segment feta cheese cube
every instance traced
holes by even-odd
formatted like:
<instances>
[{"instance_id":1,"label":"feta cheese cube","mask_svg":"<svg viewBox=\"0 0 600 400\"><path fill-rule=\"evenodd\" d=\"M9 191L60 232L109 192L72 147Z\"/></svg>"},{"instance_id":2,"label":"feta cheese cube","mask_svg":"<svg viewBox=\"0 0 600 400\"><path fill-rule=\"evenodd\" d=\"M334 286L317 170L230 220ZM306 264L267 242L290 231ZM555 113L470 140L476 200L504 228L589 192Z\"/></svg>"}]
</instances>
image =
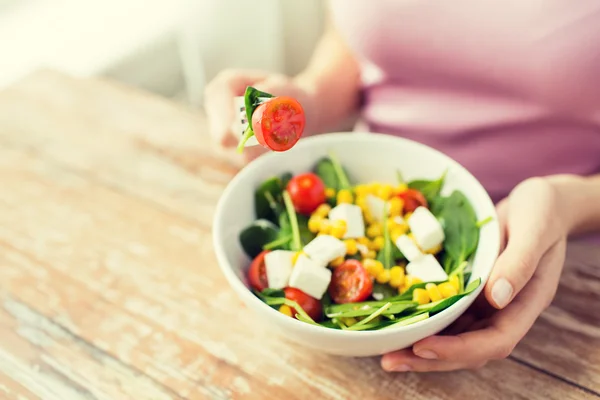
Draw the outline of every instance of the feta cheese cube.
<instances>
[{"instance_id":1,"label":"feta cheese cube","mask_svg":"<svg viewBox=\"0 0 600 400\"><path fill-rule=\"evenodd\" d=\"M398 225L404 225L406 222L404 218L400 216L395 216L393 219L394 222Z\"/></svg>"},{"instance_id":2,"label":"feta cheese cube","mask_svg":"<svg viewBox=\"0 0 600 400\"><path fill-rule=\"evenodd\" d=\"M433 249L442 243L445 238L443 229L441 225L434 215L425 207L418 207L413 213L409 219L408 224L417 244L423 251L427 251Z\"/></svg>"},{"instance_id":3,"label":"feta cheese cube","mask_svg":"<svg viewBox=\"0 0 600 400\"><path fill-rule=\"evenodd\" d=\"M407 265L406 270L407 274L418 278L424 282L442 282L448 280L448 276L435 257L435 256L429 254L418 258Z\"/></svg>"},{"instance_id":4,"label":"feta cheese cube","mask_svg":"<svg viewBox=\"0 0 600 400\"><path fill-rule=\"evenodd\" d=\"M411 238L406 235L402 235L397 239L395 243L398 248L404 256L408 261L413 261L424 255L419 248L414 242Z\"/></svg>"},{"instance_id":5,"label":"feta cheese cube","mask_svg":"<svg viewBox=\"0 0 600 400\"><path fill-rule=\"evenodd\" d=\"M375 220L380 222L384 220L384 212L386 216L389 214L389 209L387 206L387 202L380 198L373 195L367 195L366 200L366 206L369 211L371 215Z\"/></svg>"},{"instance_id":6,"label":"feta cheese cube","mask_svg":"<svg viewBox=\"0 0 600 400\"><path fill-rule=\"evenodd\" d=\"M357 249L360 254L364 256L365 255L369 252L369 248L365 245L358 243L357 244Z\"/></svg>"},{"instance_id":7,"label":"feta cheese cube","mask_svg":"<svg viewBox=\"0 0 600 400\"><path fill-rule=\"evenodd\" d=\"M319 264L322 268L328 265L331 261L346 254L346 246L341 240L329 235L319 235L304 247L303 251L313 262Z\"/></svg>"},{"instance_id":8,"label":"feta cheese cube","mask_svg":"<svg viewBox=\"0 0 600 400\"><path fill-rule=\"evenodd\" d=\"M293 264L292 262L295 251L275 250L265 254L265 265L268 283L269 288L276 289L282 289L288 286L288 282L293 268Z\"/></svg>"},{"instance_id":9,"label":"feta cheese cube","mask_svg":"<svg viewBox=\"0 0 600 400\"><path fill-rule=\"evenodd\" d=\"M346 234L344 235L344 239L351 238L357 238L365 236L365 227L361 209L359 206L351 204L340 204L329 211L329 219L332 221L343 220L346 222L347 228Z\"/></svg>"},{"instance_id":10,"label":"feta cheese cube","mask_svg":"<svg viewBox=\"0 0 600 400\"><path fill-rule=\"evenodd\" d=\"M289 282L289 286L300 290L312 297L320 300L328 287L331 280L332 274L331 270L323 267L304 255L300 255L293 269Z\"/></svg>"}]
</instances>

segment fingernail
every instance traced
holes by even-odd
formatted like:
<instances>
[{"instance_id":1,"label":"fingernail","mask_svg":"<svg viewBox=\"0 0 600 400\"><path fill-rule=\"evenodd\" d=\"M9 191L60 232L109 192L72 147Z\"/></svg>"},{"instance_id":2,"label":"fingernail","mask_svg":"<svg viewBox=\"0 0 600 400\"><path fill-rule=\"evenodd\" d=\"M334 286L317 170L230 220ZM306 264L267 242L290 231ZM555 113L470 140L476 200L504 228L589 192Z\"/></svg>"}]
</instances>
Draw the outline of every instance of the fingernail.
<instances>
[{"instance_id":1,"label":"fingernail","mask_svg":"<svg viewBox=\"0 0 600 400\"><path fill-rule=\"evenodd\" d=\"M415 353L417 356L425 359L436 359L439 357L438 356L434 351L430 350L421 350Z\"/></svg>"},{"instance_id":2,"label":"fingernail","mask_svg":"<svg viewBox=\"0 0 600 400\"><path fill-rule=\"evenodd\" d=\"M389 372L402 372L409 371L412 369L409 365L405 364L397 364L388 358L384 357L382 361L382 365L383 369Z\"/></svg>"},{"instance_id":3,"label":"fingernail","mask_svg":"<svg viewBox=\"0 0 600 400\"><path fill-rule=\"evenodd\" d=\"M510 300L512 296L514 290L512 286L505 278L501 278L495 282L493 286L491 295L493 300L496 304L498 306L502 308L506 306Z\"/></svg>"}]
</instances>

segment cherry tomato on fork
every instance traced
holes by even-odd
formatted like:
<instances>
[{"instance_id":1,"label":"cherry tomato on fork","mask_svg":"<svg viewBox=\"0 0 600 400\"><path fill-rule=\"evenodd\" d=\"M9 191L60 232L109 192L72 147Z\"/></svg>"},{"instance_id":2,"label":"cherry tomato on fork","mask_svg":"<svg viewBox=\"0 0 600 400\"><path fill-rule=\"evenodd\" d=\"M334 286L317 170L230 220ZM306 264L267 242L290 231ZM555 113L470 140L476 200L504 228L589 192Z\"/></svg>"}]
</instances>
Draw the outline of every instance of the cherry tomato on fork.
<instances>
[{"instance_id":1,"label":"cherry tomato on fork","mask_svg":"<svg viewBox=\"0 0 600 400\"><path fill-rule=\"evenodd\" d=\"M268 287L268 281L266 272L265 255L270 252L267 249L258 255L252 262L248 271L248 277L251 287L256 290L261 292Z\"/></svg>"},{"instance_id":2,"label":"cherry tomato on fork","mask_svg":"<svg viewBox=\"0 0 600 400\"><path fill-rule=\"evenodd\" d=\"M410 213L414 212L414 210L420 206L428 207L427 201L423 194L419 191L414 189L408 189L403 192L398 194L397 197L401 198L404 202L404 213Z\"/></svg>"},{"instance_id":3,"label":"cherry tomato on fork","mask_svg":"<svg viewBox=\"0 0 600 400\"><path fill-rule=\"evenodd\" d=\"M290 97L275 97L269 100L257 107L252 116L252 128L256 137L258 142L263 146L277 152L285 151L290 149L295 145L302 135L305 125L305 114L303 109L298 101Z\"/></svg>"},{"instance_id":4,"label":"cherry tomato on fork","mask_svg":"<svg viewBox=\"0 0 600 400\"><path fill-rule=\"evenodd\" d=\"M373 287L373 283L368 273L361 263L357 260L349 259L335 269L333 273L329 288L329 293L333 301L338 304L358 302L363 301L371 295Z\"/></svg>"},{"instance_id":5,"label":"cherry tomato on fork","mask_svg":"<svg viewBox=\"0 0 600 400\"><path fill-rule=\"evenodd\" d=\"M287 186L287 190L297 212L305 215L309 215L318 208L318 206L322 204L326 201L325 186L322 180L315 173L304 173L293 177L289 182Z\"/></svg>"},{"instance_id":6,"label":"cherry tomato on fork","mask_svg":"<svg viewBox=\"0 0 600 400\"><path fill-rule=\"evenodd\" d=\"M290 300L294 301L315 321L319 321L322 316L322 305L320 301L308 295L302 291L298 289L290 287L284 288L285 297ZM297 312L295 309L294 316Z\"/></svg>"}]
</instances>

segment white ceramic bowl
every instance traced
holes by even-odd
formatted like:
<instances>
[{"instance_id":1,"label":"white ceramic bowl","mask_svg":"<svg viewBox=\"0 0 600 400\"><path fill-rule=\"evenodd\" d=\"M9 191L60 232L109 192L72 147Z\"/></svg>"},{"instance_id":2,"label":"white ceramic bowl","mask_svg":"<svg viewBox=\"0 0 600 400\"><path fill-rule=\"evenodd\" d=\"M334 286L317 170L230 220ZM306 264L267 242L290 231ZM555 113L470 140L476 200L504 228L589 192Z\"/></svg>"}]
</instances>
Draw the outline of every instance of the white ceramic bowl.
<instances>
[{"instance_id":1,"label":"white ceramic bowl","mask_svg":"<svg viewBox=\"0 0 600 400\"><path fill-rule=\"evenodd\" d=\"M262 156L245 167L228 185L219 202L214 220L213 231L215 250L220 267L232 287L244 302L262 319L262 323L278 327L285 336L303 346L334 355L351 356L373 356L410 346L417 341L441 331L460 316L471 304L483 289L499 252L500 236L494 204L480 183L463 167L440 152L415 142L391 136L371 133L332 133L303 139L290 151L283 153L272 153ZM462 299L447 309L421 322L406 326L375 331L342 331L310 325L288 317L266 305L248 289L244 273L250 262L240 246L238 238L240 231L254 220L253 194L256 187L267 178L287 172L298 173L310 171L318 160L327 155L329 151L335 152L355 184L376 181L396 183L396 171L400 170L407 180L419 178L436 179L448 168L443 193L448 193L455 189L461 190L471 202L479 220L492 215L493 221L482 228L478 247L474 257L471 279L482 278L482 283L476 291Z\"/></svg>"}]
</instances>

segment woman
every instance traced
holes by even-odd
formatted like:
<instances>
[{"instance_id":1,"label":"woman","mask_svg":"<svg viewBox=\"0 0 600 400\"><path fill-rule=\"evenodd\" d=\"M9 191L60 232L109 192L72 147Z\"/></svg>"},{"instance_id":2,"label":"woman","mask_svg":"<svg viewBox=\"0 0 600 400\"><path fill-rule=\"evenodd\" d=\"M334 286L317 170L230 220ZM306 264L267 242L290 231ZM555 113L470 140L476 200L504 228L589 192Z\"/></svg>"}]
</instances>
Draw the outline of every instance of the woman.
<instances>
[{"instance_id":1,"label":"woman","mask_svg":"<svg viewBox=\"0 0 600 400\"><path fill-rule=\"evenodd\" d=\"M229 130L233 119L232 97L242 94L248 84L269 92L296 97L304 106L308 118L306 132L312 134L335 129L358 112L368 130L410 138L436 148L460 162L478 178L497 202L503 236L503 249L485 289L485 300L460 319L451 335L434 336L416 343L412 348L385 355L381 366L388 371L437 371L480 367L490 360L507 357L555 295L565 256L566 237L600 230L600 150L600 50L600 5L596 0L532 2L485 2L473 0L442 2L380 0L374 3L361 0L332 0L331 5L332 23L320 42L307 69L293 78L252 71L227 71L218 76L207 88L207 107L213 135L226 146L234 146L239 138Z\"/></svg>"}]
</instances>

